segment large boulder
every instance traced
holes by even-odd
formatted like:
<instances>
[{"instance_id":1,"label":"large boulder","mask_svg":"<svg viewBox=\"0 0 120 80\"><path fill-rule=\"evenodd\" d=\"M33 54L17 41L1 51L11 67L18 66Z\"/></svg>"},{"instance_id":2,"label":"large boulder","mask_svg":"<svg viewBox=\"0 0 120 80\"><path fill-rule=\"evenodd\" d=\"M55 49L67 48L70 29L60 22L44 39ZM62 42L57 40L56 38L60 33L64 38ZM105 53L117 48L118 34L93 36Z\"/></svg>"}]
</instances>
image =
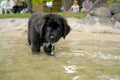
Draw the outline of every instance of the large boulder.
<instances>
[{"instance_id":1,"label":"large boulder","mask_svg":"<svg viewBox=\"0 0 120 80\"><path fill-rule=\"evenodd\" d=\"M120 13L120 4L118 3L114 3L110 5L109 8L111 12L113 15L119 13Z\"/></svg>"},{"instance_id":2,"label":"large boulder","mask_svg":"<svg viewBox=\"0 0 120 80\"><path fill-rule=\"evenodd\" d=\"M103 25L113 26L111 25L113 25L110 17L99 17L98 20L99 23Z\"/></svg>"},{"instance_id":3,"label":"large boulder","mask_svg":"<svg viewBox=\"0 0 120 80\"><path fill-rule=\"evenodd\" d=\"M96 22L93 16L92 16L88 14L86 17L81 20L83 24L94 25Z\"/></svg>"},{"instance_id":4,"label":"large boulder","mask_svg":"<svg viewBox=\"0 0 120 80\"><path fill-rule=\"evenodd\" d=\"M111 17L111 13L109 9L110 8L104 7L101 7L97 8L94 12L94 16L99 17Z\"/></svg>"},{"instance_id":5,"label":"large boulder","mask_svg":"<svg viewBox=\"0 0 120 80\"><path fill-rule=\"evenodd\" d=\"M113 15L113 17L116 21L120 22L120 13L116 13L118 14Z\"/></svg>"}]
</instances>

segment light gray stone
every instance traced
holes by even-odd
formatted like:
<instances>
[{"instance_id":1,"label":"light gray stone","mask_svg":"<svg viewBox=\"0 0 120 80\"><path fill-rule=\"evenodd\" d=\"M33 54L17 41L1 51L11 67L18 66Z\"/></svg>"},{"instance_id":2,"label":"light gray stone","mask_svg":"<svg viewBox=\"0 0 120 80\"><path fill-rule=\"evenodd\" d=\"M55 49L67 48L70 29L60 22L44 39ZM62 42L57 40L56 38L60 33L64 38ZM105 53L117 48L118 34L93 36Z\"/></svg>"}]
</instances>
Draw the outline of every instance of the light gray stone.
<instances>
[{"instance_id":1,"label":"light gray stone","mask_svg":"<svg viewBox=\"0 0 120 80\"><path fill-rule=\"evenodd\" d=\"M119 13L120 13L120 4L118 3L114 3L110 5L109 8L111 12L113 15Z\"/></svg>"},{"instance_id":2,"label":"light gray stone","mask_svg":"<svg viewBox=\"0 0 120 80\"><path fill-rule=\"evenodd\" d=\"M97 8L94 12L94 16L99 17L111 17L111 13L109 9L105 7L101 7Z\"/></svg>"},{"instance_id":3,"label":"light gray stone","mask_svg":"<svg viewBox=\"0 0 120 80\"><path fill-rule=\"evenodd\" d=\"M120 29L120 22L116 21L115 25L113 26L117 29Z\"/></svg>"},{"instance_id":4,"label":"light gray stone","mask_svg":"<svg viewBox=\"0 0 120 80\"><path fill-rule=\"evenodd\" d=\"M118 21L120 22L120 13L116 13L118 14L113 15L113 18Z\"/></svg>"},{"instance_id":5,"label":"light gray stone","mask_svg":"<svg viewBox=\"0 0 120 80\"><path fill-rule=\"evenodd\" d=\"M82 19L82 23L92 25L94 25L96 22L93 16L92 16L88 14L85 18Z\"/></svg>"},{"instance_id":6,"label":"light gray stone","mask_svg":"<svg viewBox=\"0 0 120 80\"><path fill-rule=\"evenodd\" d=\"M100 17L99 20L100 23L104 25L112 26L113 25L112 22L111 18L107 17Z\"/></svg>"}]
</instances>

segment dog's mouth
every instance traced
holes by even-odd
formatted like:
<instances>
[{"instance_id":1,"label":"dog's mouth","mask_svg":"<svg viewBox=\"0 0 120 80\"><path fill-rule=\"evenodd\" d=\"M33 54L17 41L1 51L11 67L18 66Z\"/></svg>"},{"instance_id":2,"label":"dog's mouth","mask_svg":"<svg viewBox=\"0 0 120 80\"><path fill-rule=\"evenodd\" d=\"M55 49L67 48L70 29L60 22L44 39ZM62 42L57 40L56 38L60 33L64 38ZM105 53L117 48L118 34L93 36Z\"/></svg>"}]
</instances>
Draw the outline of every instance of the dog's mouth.
<instances>
[{"instance_id":1,"label":"dog's mouth","mask_svg":"<svg viewBox=\"0 0 120 80\"><path fill-rule=\"evenodd\" d=\"M55 43L53 43L47 42L49 43L44 43L43 46L44 46L44 50L48 55L52 55L53 57L54 53L53 54Z\"/></svg>"}]
</instances>

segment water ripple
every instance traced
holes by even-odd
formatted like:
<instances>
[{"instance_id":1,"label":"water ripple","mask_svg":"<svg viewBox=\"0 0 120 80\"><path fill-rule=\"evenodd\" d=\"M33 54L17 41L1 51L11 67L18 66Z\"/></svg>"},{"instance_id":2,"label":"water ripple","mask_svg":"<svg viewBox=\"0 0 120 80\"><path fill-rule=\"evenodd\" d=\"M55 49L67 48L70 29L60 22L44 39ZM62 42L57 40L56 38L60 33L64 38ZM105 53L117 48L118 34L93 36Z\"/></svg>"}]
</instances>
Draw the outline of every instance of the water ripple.
<instances>
[{"instance_id":1,"label":"water ripple","mask_svg":"<svg viewBox=\"0 0 120 80\"><path fill-rule=\"evenodd\" d=\"M102 79L100 80L104 79L109 80L120 80L120 76L115 76L105 75L101 75L103 76L99 76L97 77Z\"/></svg>"},{"instance_id":2,"label":"water ripple","mask_svg":"<svg viewBox=\"0 0 120 80\"><path fill-rule=\"evenodd\" d=\"M98 52L98 53L100 57L101 58L106 60L113 59L120 60L120 55L113 55L108 53Z\"/></svg>"}]
</instances>

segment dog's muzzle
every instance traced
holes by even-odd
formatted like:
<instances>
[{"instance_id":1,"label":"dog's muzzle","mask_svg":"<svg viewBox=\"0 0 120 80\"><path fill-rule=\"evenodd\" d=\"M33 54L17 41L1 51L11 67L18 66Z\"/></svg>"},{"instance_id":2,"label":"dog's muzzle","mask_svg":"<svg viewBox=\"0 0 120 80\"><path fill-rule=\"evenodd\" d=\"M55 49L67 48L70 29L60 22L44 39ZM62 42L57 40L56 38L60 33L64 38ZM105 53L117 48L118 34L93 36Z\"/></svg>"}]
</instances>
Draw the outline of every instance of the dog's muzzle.
<instances>
[{"instance_id":1,"label":"dog's muzzle","mask_svg":"<svg viewBox=\"0 0 120 80\"><path fill-rule=\"evenodd\" d=\"M48 55L52 55L53 57L54 53L54 49L55 43L53 43L47 42L49 43L44 43L43 46L44 46L44 50Z\"/></svg>"}]
</instances>

